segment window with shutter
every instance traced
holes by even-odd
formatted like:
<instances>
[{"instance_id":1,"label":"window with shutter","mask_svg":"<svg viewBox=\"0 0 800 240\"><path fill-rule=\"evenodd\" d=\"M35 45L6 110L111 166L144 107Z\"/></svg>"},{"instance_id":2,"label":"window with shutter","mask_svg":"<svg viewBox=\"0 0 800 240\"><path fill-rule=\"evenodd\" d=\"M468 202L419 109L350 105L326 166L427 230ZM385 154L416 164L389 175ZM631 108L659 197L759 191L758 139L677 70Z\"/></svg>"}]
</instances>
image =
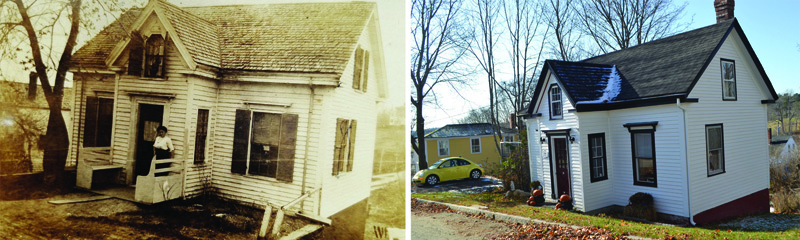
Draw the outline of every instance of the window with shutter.
<instances>
[{"instance_id":1,"label":"window with shutter","mask_svg":"<svg viewBox=\"0 0 800 240\"><path fill-rule=\"evenodd\" d=\"M362 92L366 92L367 90L368 77L369 59L369 52L361 48L359 45L356 49L354 59L353 85L352 86L353 88Z\"/></svg>"},{"instance_id":2,"label":"window with shutter","mask_svg":"<svg viewBox=\"0 0 800 240\"><path fill-rule=\"evenodd\" d=\"M111 142L111 138L113 118L113 104L114 100L111 98L107 98L88 96L86 103L86 111L84 116L83 143L83 147L109 147Z\"/></svg>"},{"instance_id":3,"label":"window with shutter","mask_svg":"<svg viewBox=\"0 0 800 240\"><path fill-rule=\"evenodd\" d=\"M337 121L337 125L335 135L334 151L333 162L332 175L335 176L345 172L351 172L353 168L355 153L355 147L357 123L358 121L338 118Z\"/></svg>"},{"instance_id":4,"label":"window with shutter","mask_svg":"<svg viewBox=\"0 0 800 240\"><path fill-rule=\"evenodd\" d=\"M282 114L259 112L253 112L249 110L237 110L236 115L234 138L234 145L231 171L235 173L265 176L286 182L292 182L294 167L298 121L298 114Z\"/></svg>"}]
</instances>

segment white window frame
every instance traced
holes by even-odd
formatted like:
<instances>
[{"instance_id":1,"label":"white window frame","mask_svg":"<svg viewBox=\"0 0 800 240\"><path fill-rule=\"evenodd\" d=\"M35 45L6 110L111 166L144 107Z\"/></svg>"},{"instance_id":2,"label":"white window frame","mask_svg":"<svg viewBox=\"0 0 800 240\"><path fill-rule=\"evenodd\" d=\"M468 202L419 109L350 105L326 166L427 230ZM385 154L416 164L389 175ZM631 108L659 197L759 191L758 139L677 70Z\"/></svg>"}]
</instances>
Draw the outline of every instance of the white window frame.
<instances>
[{"instance_id":1,"label":"white window frame","mask_svg":"<svg viewBox=\"0 0 800 240\"><path fill-rule=\"evenodd\" d=\"M724 142L724 133L723 126L720 122L720 124L710 124L705 126L706 145L707 171L707 176L709 177L720 174L725 173L725 165ZM720 132L719 144L719 148L712 149L709 140L710 140L709 135L709 130L714 128L718 128ZM719 151L718 155L719 157L719 167L715 170L711 170L711 162L710 155L712 151Z\"/></svg>"},{"instance_id":2,"label":"white window frame","mask_svg":"<svg viewBox=\"0 0 800 240\"><path fill-rule=\"evenodd\" d=\"M514 142L514 136L509 134L510 135L505 135L503 136L506 143L507 142Z\"/></svg>"},{"instance_id":3,"label":"white window frame","mask_svg":"<svg viewBox=\"0 0 800 240\"><path fill-rule=\"evenodd\" d=\"M722 99L728 101L736 101L737 99L736 72L735 61L730 59L720 59L721 74L722 84ZM725 65L729 63L732 67L732 78L726 79L726 70ZM727 84L733 85L732 94L728 89Z\"/></svg>"},{"instance_id":4,"label":"white window frame","mask_svg":"<svg viewBox=\"0 0 800 240\"><path fill-rule=\"evenodd\" d=\"M552 84L549 89L548 94L549 103L548 107L550 112L550 119L563 119L563 95L561 90L558 84ZM554 112L553 104L557 104L559 105L559 109L558 113ZM557 96L558 99L553 99Z\"/></svg>"},{"instance_id":5,"label":"white window frame","mask_svg":"<svg viewBox=\"0 0 800 240\"><path fill-rule=\"evenodd\" d=\"M479 138L470 138L470 148L471 154L477 154L481 153L482 150L481 145L481 139ZM473 140L477 140L477 146L475 145L474 144ZM477 147L477 151L475 151L475 147Z\"/></svg>"},{"instance_id":6,"label":"white window frame","mask_svg":"<svg viewBox=\"0 0 800 240\"><path fill-rule=\"evenodd\" d=\"M449 140L447 139L439 139L441 140L437 140L437 147L438 151L437 152L439 157L445 156L449 156L450 155L449 148ZM446 151L446 153L442 155L442 151Z\"/></svg>"}]
</instances>

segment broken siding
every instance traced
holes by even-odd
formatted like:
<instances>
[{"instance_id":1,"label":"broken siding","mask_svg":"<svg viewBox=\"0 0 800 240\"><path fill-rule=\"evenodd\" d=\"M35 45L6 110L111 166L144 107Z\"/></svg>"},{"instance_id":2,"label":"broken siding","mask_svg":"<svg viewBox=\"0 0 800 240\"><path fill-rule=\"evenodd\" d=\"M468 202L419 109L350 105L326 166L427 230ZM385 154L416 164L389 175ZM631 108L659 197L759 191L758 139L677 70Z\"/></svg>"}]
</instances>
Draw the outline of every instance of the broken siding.
<instances>
[{"instance_id":1,"label":"broken siding","mask_svg":"<svg viewBox=\"0 0 800 240\"><path fill-rule=\"evenodd\" d=\"M178 53L175 49L175 45L170 42L168 45L165 78L161 79L151 78L145 78L124 74L120 75L117 93L114 130L112 142L113 162L127 165L121 175L121 179L126 179L126 183L130 183L134 176L129 174L133 169L135 158L137 126L138 116L136 116L138 104L132 101L139 99L146 103L163 104L155 102L165 102L164 115L165 122L161 123L169 129L167 135L171 138L175 147L174 158L184 158L187 150L185 135L186 128L185 121L187 98L187 77L176 72L185 69ZM174 95L174 98L157 97L153 94Z\"/></svg>"},{"instance_id":2,"label":"broken siding","mask_svg":"<svg viewBox=\"0 0 800 240\"><path fill-rule=\"evenodd\" d=\"M317 89L314 104L314 111L310 124L309 117L310 88L305 85L276 84L244 82L222 82L220 86L216 112L213 112L215 123L214 131L210 133L209 138L214 138L214 151L207 157L213 159L212 169L213 185L221 196L259 205L263 205L267 202L278 205L283 205L301 196L302 192L303 172L304 163L307 159L306 187L305 191L309 191L318 187L314 180L317 173L317 156L313 149L319 145L319 120L323 115L319 109L324 98ZM292 183L279 181L274 178L256 175L244 175L231 172L235 115L237 109L248 109L253 111L295 114L299 116ZM304 201L304 211L317 214L317 198L312 197ZM291 106L286 108L261 104L244 105L244 101ZM310 152L306 154L306 144L310 144ZM308 77L298 77L299 80L308 81ZM309 127L311 136L307 136Z\"/></svg>"},{"instance_id":3,"label":"broken siding","mask_svg":"<svg viewBox=\"0 0 800 240\"><path fill-rule=\"evenodd\" d=\"M699 99L698 103L683 104L687 109L689 166L690 172L692 214L696 214L725 203L769 187L769 162L767 138L767 106L759 101L771 98L755 65L741 41L737 31L732 31L696 84L689 97ZM705 124L723 123L724 151L724 173L708 177L707 170ZM722 91L720 58L731 59L735 61L737 101L722 101Z\"/></svg>"},{"instance_id":4,"label":"broken siding","mask_svg":"<svg viewBox=\"0 0 800 240\"><path fill-rule=\"evenodd\" d=\"M334 89L330 98L330 104L326 106L326 116L321 125L323 130L320 148L320 171L323 185L320 215L324 217L330 216L354 204L367 198L370 194L376 131L378 87L375 69L375 57L369 57L367 79L367 91L365 92L352 88L354 68L355 49L350 55L350 59L340 80L342 87ZM336 118L355 119L358 123L353 171L344 173L337 176L332 176L335 128ZM365 34L370 28L366 28L358 41L361 47L371 52L375 51L374 47L370 46L369 34Z\"/></svg>"},{"instance_id":5,"label":"broken siding","mask_svg":"<svg viewBox=\"0 0 800 240\"><path fill-rule=\"evenodd\" d=\"M78 157L78 150L82 147L84 127L85 121L84 117L86 110L86 102L87 96L97 96L97 92L105 92L110 94L105 96L113 96L114 88L114 75L106 74L85 74L75 73L74 89L75 89L73 109L71 112L73 121L72 128L72 133L70 143L70 147L67 165L75 165ZM118 101L115 100L115 106Z\"/></svg>"}]
</instances>

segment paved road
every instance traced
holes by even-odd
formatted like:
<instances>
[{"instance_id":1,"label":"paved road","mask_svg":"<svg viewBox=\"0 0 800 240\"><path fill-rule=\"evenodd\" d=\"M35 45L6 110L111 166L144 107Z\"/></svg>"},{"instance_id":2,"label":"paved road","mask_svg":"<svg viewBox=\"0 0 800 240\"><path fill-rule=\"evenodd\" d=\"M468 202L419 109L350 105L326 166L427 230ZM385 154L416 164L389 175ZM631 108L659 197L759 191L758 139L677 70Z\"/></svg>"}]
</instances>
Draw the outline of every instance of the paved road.
<instances>
[{"instance_id":1,"label":"paved road","mask_svg":"<svg viewBox=\"0 0 800 240\"><path fill-rule=\"evenodd\" d=\"M419 193L442 192L446 192L452 190L458 190L471 188L478 187L486 187L499 184L494 182L496 182L494 178L484 176L479 179L475 180L471 179L466 179L450 181L444 182L433 186L429 186L421 185L417 186L412 184L412 193Z\"/></svg>"}]
</instances>

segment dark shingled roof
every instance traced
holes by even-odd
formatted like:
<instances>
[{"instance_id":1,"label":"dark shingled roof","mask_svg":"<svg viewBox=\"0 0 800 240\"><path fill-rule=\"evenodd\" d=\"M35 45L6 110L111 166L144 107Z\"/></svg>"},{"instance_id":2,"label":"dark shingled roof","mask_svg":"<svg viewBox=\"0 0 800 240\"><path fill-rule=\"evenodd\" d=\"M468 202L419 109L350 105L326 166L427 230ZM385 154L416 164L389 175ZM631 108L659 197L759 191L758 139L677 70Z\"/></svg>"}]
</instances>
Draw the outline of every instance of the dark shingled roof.
<instances>
[{"instance_id":1,"label":"dark shingled roof","mask_svg":"<svg viewBox=\"0 0 800 240\"><path fill-rule=\"evenodd\" d=\"M472 124L449 124L434 131L429 133L424 137L429 138L441 138L460 137L464 137L484 135L492 134L492 128L491 124L487 123L476 123Z\"/></svg>"},{"instance_id":2,"label":"dark shingled roof","mask_svg":"<svg viewBox=\"0 0 800 240\"><path fill-rule=\"evenodd\" d=\"M551 60L547 60L546 63L561 82L566 91L570 93L571 101L576 102L581 101L596 100L601 97L608 83L613 67L612 65L584 63L580 62L574 62ZM631 88L623 76L621 76L621 80L623 88Z\"/></svg>"},{"instance_id":3,"label":"dark shingled roof","mask_svg":"<svg viewBox=\"0 0 800 240\"><path fill-rule=\"evenodd\" d=\"M587 59L582 61L590 63L616 65L620 72L626 76L631 87L618 95L618 100L625 100L681 93L688 93L693 82L705 67L704 65L733 24L734 19L726 21L680 34L642 44L626 49Z\"/></svg>"},{"instance_id":4,"label":"dark shingled roof","mask_svg":"<svg viewBox=\"0 0 800 240\"><path fill-rule=\"evenodd\" d=\"M177 33L178 37L196 63L223 69L293 72L342 73L356 46L357 42L377 4L369 2L311 3L191 7L183 8L158 0L156 3ZM142 10L130 10L91 40L74 55L73 60L85 68L105 69L104 60L119 41L128 34L122 29L128 29L134 20L128 20L130 16L137 17Z\"/></svg>"}]
</instances>

